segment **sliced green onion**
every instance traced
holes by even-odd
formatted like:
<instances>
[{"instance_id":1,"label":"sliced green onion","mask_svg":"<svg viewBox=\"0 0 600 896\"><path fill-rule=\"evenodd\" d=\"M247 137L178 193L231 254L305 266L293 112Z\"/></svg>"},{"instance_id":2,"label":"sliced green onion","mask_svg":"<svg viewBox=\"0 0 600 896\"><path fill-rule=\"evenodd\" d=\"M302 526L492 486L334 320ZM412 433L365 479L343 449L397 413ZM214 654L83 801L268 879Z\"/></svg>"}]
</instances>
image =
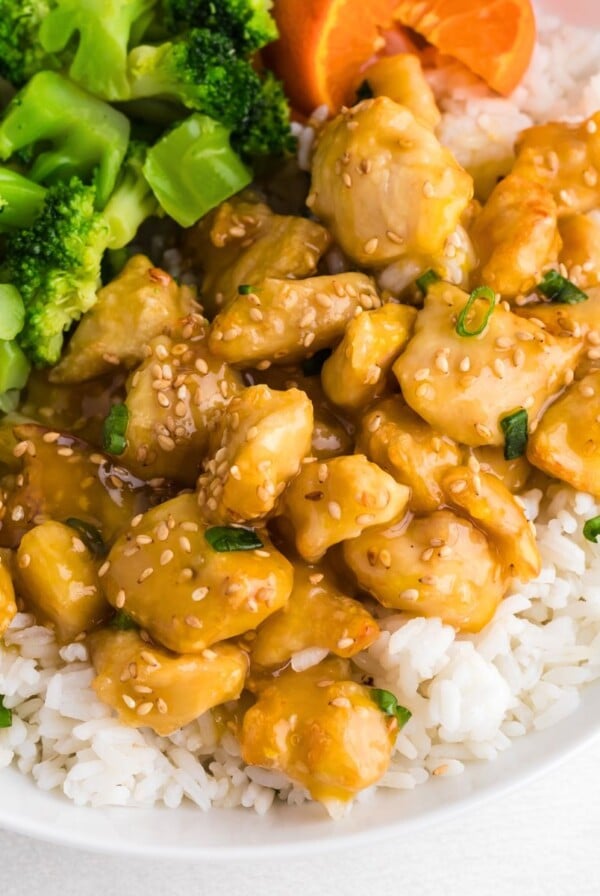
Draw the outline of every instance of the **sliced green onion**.
<instances>
[{"instance_id":1,"label":"sliced green onion","mask_svg":"<svg viewBox=\"0 0 600 896\"><path fill-rule=\"evenodd\" d=\"M411 711L399 704L397 699L392 692L382 689L372 688L371 695L378 706L385 714L395 717L397 719L400 729L408 722L412 715Z\"/></svg>"},{"instance_id":2,"label":"sliced green onion","mask_svg":"<svg viewBox=\"0 0 600 896\"><path fill-rule=\"evenodd\" d=\"M0 339L7 340L12 340L22 331L25 320L25 307L21 296L18 290L12 285L2 283L0 286Z\"/></svg>"},{"instance_id":3,"label":"sliced green onion","mask_svg":"<svg viewBox=\"0 0 600 896\"><path fill-rule=\"evenodd\" d=\"M585 538L592 543L596 543L600 534L600 516L597 516L586 521L583 528L583 533Z\"/></svg>"},{"instance_id":4,"label":"sliced green onion","mask_svg":"<svg viewBox=\"0 0 600 896\"><path fill-rule=\"evenodd\" d=\"M416 279L416 285L423 295L427 295L428 289L432 284L441 280L441 278L434 269L429 269Z\"/></svg>"},{"instance_id":5,"label":"sliced green onion","mask_svg":"<svg viewBox=\"0 0 600 896\"><path fill-rule=\"evenodd\" d=\"M126 434L129 416L129 411L125 404L121 403L117 403L112 406L108 415L104 422L103 431L103 444L104 450L113 455L119 455L123 453L127 446Z\"/></svg>"},{"instance_id":6,"label":"sliced green onion","mask_svg":"<svg viewBox=\"0 0 600 896\"><path fill-rule=\"evenodd\" d=\"M8 728L12 726L12 711L4 706L4 696L0 694L0 728Z\"/></svg>"},{"instance_id":7,"label":"sliced green onion","mask_svg":"<svg viewBox=\"0 0 600 896\"><path fill-rule=\"evenodd\" d=\"M325 361L331 356L331 349L326 348L316 352L302 363L302 371L304 376L308 377L320 374Z\"/></svg>"},{"instance_id":8,"label":"sliced green onion","mask_svg":"<svg viewBox=\"0 0 600 896\"><path fill-rule=\"evenodd\" d=\"M253 529L238 527L218 526L207 529L205 533L205 537L207 541L215 551L222 552L245 551L251 550L263 547L263 543L258 537Z\"/></svg>"},{"instance_id":9,"label":"sliced green onion","mask_svg":"<svg viewBox=\"0 0 600 896\"><path fill-rule=\"evenodd\" d=\"M248 284L240 284L238 287L238 295L248 295L252 293L253 289L252 285Z\"/></svg>"},{"instance_id":10,"label":"sliced green onion","mask_svg":"<svg viewBox=\"0 0 600 896\"><path fill-rule=\"evenodd\" d=\"M358 88L356 92L356 96L357 102L373 98L374 94L371 86L369 82L365 78Z\"/></svg>"},{"instance_id":11,"label":"sliced green onion","mask_svg":"<svg viewBox=\"0 0 600 896\"><path fill-rule=\"evenodd\" d=\"M505 436L504 457L507 460L512 460L520 457L524 455L526 449L528 438L528 414L526 409L520 409L500 419L500 425Z\"/></svg>"},{"instance_id":12,"label":"sliced green onion","mask_svg":"<svg viewBox=\"0 0 600 896\"><path fill-rule=\"evenodd\" d=\"M86 546L94 556L99 557L105 556L107 552L107 548L98 529L94 526L78 518L67 518L64 523L76 531Z\"/></svg>"},{"instance_id":13,"label":"sliced green onion","mask_svg":"<svg viewBox=\"0 0 600 896\"><path fill-rule=\"evenodd\" d=\"M577 287L576 285L560 274L555 270L551 270L546 273L540 283L536 286L536 290L554 303L571 304L576 304L584 301L588 299L588 295Z\"/></svg>"},{"instance_id":14,"label":"sliced green onion","mask_svg":"<svg viewBox=\"0 0 600 896\"><path fill-rule=\"evenodd\" d=\"M126 631L139 628L139 627L132 617L122 610L118 610L110 621L110 627L120 631Z\"/></svg>"},{"instance_id":15,"label":"sliced green onion","mask_svg":"<svg viewBox=\"0 0 600 896\"><path fill-rule=\"evenodd\" d=\"M481 286L472 291L466 304L458 316L455 329L458 335L462 337L472 337L477 336L484 332L495 307L496 297L494 291L489 287L485 286ZM467 328L467 317L475 304L480 299L486 301L488 306L480 326L472 330Z\"/></svg>"}]
</instances>

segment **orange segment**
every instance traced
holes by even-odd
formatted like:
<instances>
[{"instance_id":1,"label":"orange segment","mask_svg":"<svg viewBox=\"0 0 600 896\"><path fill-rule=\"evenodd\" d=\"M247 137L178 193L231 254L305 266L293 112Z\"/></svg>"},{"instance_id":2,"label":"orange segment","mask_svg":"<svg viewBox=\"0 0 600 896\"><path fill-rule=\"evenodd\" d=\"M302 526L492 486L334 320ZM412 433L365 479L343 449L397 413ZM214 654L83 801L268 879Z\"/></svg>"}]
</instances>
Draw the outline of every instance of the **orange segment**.
<instances>
[{"instance_id":1,"label":"orange segment","mask_svg":"<svg viewBox=\"0 0 600 896\"><path fill-rule=\"evenodd\" d=\"M280 31L280 39L268 49L265 55L269 64L283 81L292 104L305 113L309 113L319 105L326 104L333 112L345 103L352 103L361 80L361 67L383 46L382 31L391 25L397 0L276 0L273 11Z\"/></svg>"},{"instance_id":2,"label":"orange segment","mask_svg":"<svg viewBox=\"0 0 600 896\"><path fill-rule=\"evenodd\" d=\"M457 59L482 78L497 92L506 95L516 87L525 73L533 52L536 31L534 14L530 0L447 0L396 0L395 18L400 24L414 29L442 52Z\"/></svg>"}]
</instances>

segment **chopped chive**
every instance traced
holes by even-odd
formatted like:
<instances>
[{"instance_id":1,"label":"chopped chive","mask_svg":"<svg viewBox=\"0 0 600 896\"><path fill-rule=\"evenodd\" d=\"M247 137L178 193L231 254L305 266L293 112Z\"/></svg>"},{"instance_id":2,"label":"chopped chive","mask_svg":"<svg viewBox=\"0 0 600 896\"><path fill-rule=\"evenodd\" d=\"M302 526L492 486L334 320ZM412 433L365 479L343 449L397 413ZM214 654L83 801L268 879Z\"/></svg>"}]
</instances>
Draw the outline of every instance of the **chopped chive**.
<instances>
[{"instance_id":1,"label":"chopped chive","mask_svg":"<svg viewBox=\"0 0 600 896\"><path fill-rule=\"evenodd\" d=\"M112 618L109 624L111 628L121 631L127 631L140 628L131 616L122 610L118 610Z\"/></svg>"},{"instance_id":2,"label":"chopped chive","mask_svg":"<svg viewBox=\"0 0 600 896\"><path fill-rule=\"evenodd\" d=\"M432 284L441 280L441 277L432 268L426 271L416 279L416 285L423 295L427 295L428 289Z\"/></svg>"},{"instance_id":3,"label":"chopped chive","mask_svg":"<svg viewBox=\"0 0 600 896\"><path fill-rule=\"evenodd\" d=\"M381 711L388 715L395 717L397 719L400 729L408 722L412 715L411 711L399 704L397 699L393 693L385 689L371 688L371 695Z\"/></svg>"},{"instance_id":4,"label":"chopped chive","mask_svg":"<svg viewBox=\"0 0 600 896\"><path fill-rule=\"evenodd\" d=\"M485 286L481 286L472 291L466 304L458 316L455 329L458 335L462 337L472 337L477 336L484 332L495 307L495 303L496 299L494 291L489 287ZM469 313L479 299L486 301L488 306L481 323L477 328L472 330L467 328L466 324Z\"/></svg>"},{"instance_id":5,"label":"chopped chive","mask_svg":"<svg viewBox=\"0 0 600 896\"><path fill-rule=\"evenodd\" d=\"M71 517L65 520L65 524L75 530L91 553L98 557L102 557L106 555L107 551L107 547L98 529L94 526L80 519Z\"/></svg>"},{"instance_id":6,"label":"chopped chive","mask_svg":"<svg viewBox=\"0 0 600 896\"><path fill-rule=\"evenodd\" d=\"M331 349L326 348L316 352L302 363L302 371L304 376L308 377L320 374L325 361L331 356Z\"/></svg>"},{"instance_id":7,"label":"chopped chive","mask_svg":"<svg viewBox=\"0 0 600 896\"><path fill-rule=\"evenodd\" d=\"M12 726L12 711L4 706L4 696L0 694L0 728L8 728Z\"/></svg>"},{"instance_id":8,"label":"chopped chive","mask_svg":"<svg viewBox=\"0 0 600 896\"><path fill-rule=\"evenodd\" d=\"M240 284L238 287L238 295L248 295L252 293L253 289L252 285L248 284Z\"/></svg>"},{"instance_id":9,"label":"chopped chive","mask_svg":"<svg viewBox=\"0 0 600 896\"><path fill-rule=\"evenodd\" d=\"M103 444L104 450L111 454L116 455L123 454L127 446L126 434L129 417L129 412L127 406L122 403L117 403L112 406L108 415L104 422L103 431Z\"/></svg>"},{"instance_id":10,"label":"chopped chive","mask_svg":"<svg viewBox=\"0 0 600 896\"><path fill-rule=\"evenodd\" d=\"M585 301L589 296L574 284L555 270L551 270L546 273L540 283L536 286L536 290L554 303L571 304L576 304Z\"/></svg>"},{"instance_id":11,"label":"chopped chive","mask_svg":"<svg viewBox=\"0 0 600 896\"><path fill-rule=\"evenodd\" d=\"M364 79L356 91L356 96L357 102L373 98L374 94L371 86L367 79Z\"/></svg>"},{"instance_id":12,"label":"chopped chive","mask_svg":"<svg viewBox=\"0 0 600 896\"><path fill-rule=\"evenodd\" d=\"M503 431L505 439L504 456L505 460L511 460L516 459L524 455L526 449L528 438L528 414L526 409L520 409L500 419L500 425Z\"/></svg>"},{"instance_id":13,"label":"chopped chive","mask_svg":"<svg viewBox=\"0 0 600 896\"><path fill-rule=\"evenodd\" d=\"M238 527L218 526L207 529L205 533L206 540L214 550L220 552L246 551L264 547L263 543L258 537L253 529Z\"/></svg>"},{"instance_id":14,"label":"chopped chive","mask_svg":"<svg viewBox=\"0 0 600 896\"><path fill-rule=\"evenodd\" d=\"M593 543L597 543L598 537L600 534L600 516L597 516L586 521L583 528L584 537L589 541Z\"/></svg>"}]
</instances>

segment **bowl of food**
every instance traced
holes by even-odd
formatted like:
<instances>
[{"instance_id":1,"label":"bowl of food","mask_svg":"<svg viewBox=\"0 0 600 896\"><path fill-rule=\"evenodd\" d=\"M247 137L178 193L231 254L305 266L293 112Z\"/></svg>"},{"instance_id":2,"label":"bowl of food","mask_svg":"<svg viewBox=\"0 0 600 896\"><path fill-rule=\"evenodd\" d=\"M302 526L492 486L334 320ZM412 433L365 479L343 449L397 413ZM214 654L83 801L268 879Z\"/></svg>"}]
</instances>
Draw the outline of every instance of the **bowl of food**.
<instances>
[{"instance_id":1,"label":"bowl of food","mask_svg":"<svg viewBox=\"0 0 600 896\"><path fill-rule=\"evenodd\" d=\"M88 849L167 856L227 858L324 849L408 830L468 807L554 764L597 734L600 715L600 485L600 313L600 133L600 19L584 22L585 4L572 4L573 25L524 0L497 0L466 11L453 2L345 4L250 0L189 4L132 0L112 13L59 0L26 17L14 0L0 0L0 504L0 825Z\"/></svg>"}]
</instances>

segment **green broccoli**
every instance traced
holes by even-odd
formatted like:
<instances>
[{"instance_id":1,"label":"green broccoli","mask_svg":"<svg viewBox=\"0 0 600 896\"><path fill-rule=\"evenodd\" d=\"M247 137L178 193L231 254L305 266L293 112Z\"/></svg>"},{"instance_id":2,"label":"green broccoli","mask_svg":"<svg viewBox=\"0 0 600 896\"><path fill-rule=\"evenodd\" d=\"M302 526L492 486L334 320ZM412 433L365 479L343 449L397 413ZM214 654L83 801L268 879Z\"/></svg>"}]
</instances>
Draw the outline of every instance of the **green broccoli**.
<instances>
[{"instance_id":1,"label":"green broccoli","mask_svg":"<svg viewBox=\"0 0 600 896\"><path fill-rule=\"evenodd\" d=\"M84 178L94 176L98 207L102 208L113 190L121 165L126 154L131 125L125 116L107 104L89 94L56 72L43 71L34 76L10 104L0 124L0 160L6 161L14 155L26 150L33 155L33 163L28 175L35 182L51 184L67 180L74 175Z\"/></svg>"},{"instance_id":2,"label":"green broccoli","mask_svg":"<svg viewBox=\"0 0 600 896\"><path fill-rule=\"evenodd\" d=\"M102 259L107 247L120 248L132 239L139 224L158 207L141 172L145 152L143 147L134 144L121 178L103 213L97 210L95 185L87 185L76 177L49 187L40 213L30 226L8 233L5 240L4 260L0 268L0 280L17 287L25 307L25 323L17 338L20 346L31 361L38 366L54 364L60 356L65 331L95 303L100 281Z\"/></svg>"},{"instance_id":3,"label":"green broccoli","mask_svg":"<svg viewBox=\"0 0 600 896\"><path fill-rule=\"evenodd\" d=\"M25 385L30 371L30 365L15 339L18 334L22 329L25 317L25 311L22 298L14 286L8 284L0 283L0 411L5 413L14 409L18 401L19 390Z\"/></svg>"},{"instance_id":4,"label":"green broccoli","mask_svg":"<svg viewBox=\"0 0 600 896\"><path fill-rule=\"evenodd\" d=\"M37 72L43 69L57 69L61 67L60 59L47 52L42 46L39 40L39 31L41 24L48 14L53 4L53 0L0 0L0 76L12 83L16 87L20 87Z\"/></svg>"},{"instance_id":5,"label":"green broccoli","mask_svg":"<svg viewBox=\"0 0 600 896\"><path fill-rule=\"evenodd\" d=\"M38 215L44 203L46 189L11 169L0 167L0 234L16 229L30 226Z\"/></svg>"},{"instance_id":6,"label":"green broccoli","mask_svg":"<svg viewBox=\"0 0 600 896\"><path fill-rule=\"evenodd\" d=\"M278 35L276 25L270 14L273 0L163 0L164 22L170 34L177 35L191 28L208 28L229 38L238 51L248 55L277 39Z\"/></svg>"}]
</instances>

